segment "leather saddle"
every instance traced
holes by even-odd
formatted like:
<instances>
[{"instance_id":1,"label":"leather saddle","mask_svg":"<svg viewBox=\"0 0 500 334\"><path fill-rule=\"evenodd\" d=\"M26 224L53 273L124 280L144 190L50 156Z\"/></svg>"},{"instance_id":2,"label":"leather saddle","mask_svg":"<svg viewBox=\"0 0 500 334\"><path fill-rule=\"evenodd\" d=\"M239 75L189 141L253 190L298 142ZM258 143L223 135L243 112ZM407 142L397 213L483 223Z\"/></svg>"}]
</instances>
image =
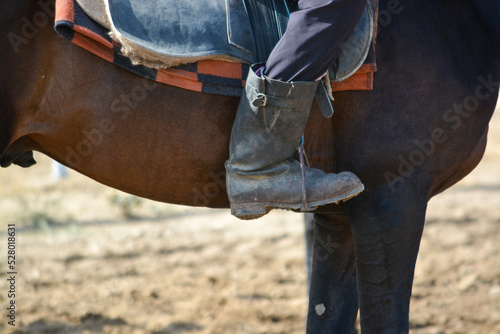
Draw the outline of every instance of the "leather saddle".
<instances>
[{"instance_id":1,"label":"leather saddle","mask_svg":"<svg viewBox=\"0 0 500 334\"><path fill-rule=\"evenodd\" d=\"M110 36L121 45L121 52L135 63L155 68L166 68L207 59L212 59L251 64L265 61L274 46L285 31L289 15L295 8L294 3L287 0L214 0L192 1L162 0L76 0L84 12L93 19L111 31ZM371 46L374 27L372 10L368 0L366 8L353 33L346 44L341 55L330 71L330 80L335 81L344 80L356 72L363 63Z\"/></svg>"}]
</instances>

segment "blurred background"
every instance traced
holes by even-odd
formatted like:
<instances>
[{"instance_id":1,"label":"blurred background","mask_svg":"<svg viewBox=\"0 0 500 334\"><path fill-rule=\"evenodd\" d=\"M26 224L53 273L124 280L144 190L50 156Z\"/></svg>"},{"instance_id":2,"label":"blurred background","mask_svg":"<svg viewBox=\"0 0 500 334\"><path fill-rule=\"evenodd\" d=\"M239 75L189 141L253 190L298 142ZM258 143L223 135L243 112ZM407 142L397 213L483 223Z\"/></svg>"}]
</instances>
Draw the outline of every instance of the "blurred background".
<instances>
[{"instance_id":1,"label":"blurred background","mask_svg":"<svg viewBox=\"0 0 500 334\"><path fill-rule=\"evenodd\" d=\"M18 278L16 302L18 306L16 333L300 333L304 333L307 298L302 215L277 210L257 221L245 222L233 218L227 210L214 210L162 204L126 194L99 184L73 171L62 168L43 155L36 154L37 165L27 169L14 166L0 170L0 227L1 249L6 250L6 225L15 222L17 229ZM430 202L416 273L410 314L412 333L500 333L500 110L497 110L491 124L487 151L480 165L465 179ZM3 270L0 277L0 305L6 305L7 282ZM2 314L0 333L12 331ZM6 251L2 251L2 267Z\"/></svg>"}]
</instances>

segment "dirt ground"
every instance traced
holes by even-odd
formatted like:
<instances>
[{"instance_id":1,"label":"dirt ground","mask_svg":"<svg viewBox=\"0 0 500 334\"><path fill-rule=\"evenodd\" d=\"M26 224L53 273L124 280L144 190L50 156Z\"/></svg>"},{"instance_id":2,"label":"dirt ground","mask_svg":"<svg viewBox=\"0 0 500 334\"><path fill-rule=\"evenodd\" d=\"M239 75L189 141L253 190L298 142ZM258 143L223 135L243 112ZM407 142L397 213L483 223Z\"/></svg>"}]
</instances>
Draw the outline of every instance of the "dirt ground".
<instances>
[{"instance_id":1,"label":"dirt ground","mask_svg":"<svg viewBox=\"0 0 500 334\"><path fill-rule=\"evenodd\" d=\"M1 252L0 300L1 310L0 333L91 333L152 333L156 334L255 333L303 333L307 302L302 217L297 214L277 211L258 221L243 222L231 217L228 211L188 208L157 203L132 197L101 185L71 171L67 179L57 182L50 178L50 159L37 155L39 164L27 170L13 167L0 171L0 236ZM487 153L479 167L456 186L431 201L417 266L410 314L412 333L500 333L500 109L492 122ZM16 327L8 326L6 315L8 285L6 275L7 223L16 223L17 235Z\"/></svg>"}]
</instances>

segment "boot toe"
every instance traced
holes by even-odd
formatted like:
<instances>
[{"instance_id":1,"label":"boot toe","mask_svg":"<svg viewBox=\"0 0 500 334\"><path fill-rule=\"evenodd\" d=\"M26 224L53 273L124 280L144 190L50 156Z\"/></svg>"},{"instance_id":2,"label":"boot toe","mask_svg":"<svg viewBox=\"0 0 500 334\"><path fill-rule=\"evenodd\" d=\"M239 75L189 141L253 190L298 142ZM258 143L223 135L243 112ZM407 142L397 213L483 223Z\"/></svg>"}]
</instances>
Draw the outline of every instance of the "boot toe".
<instances>
[{"instance_id":1,"label":"boot toe","mask_svg":"<svg viewBox=\"0 0 500 334\"><path fill-rule=\"evenodd\" d=\"M325 173L321 171L312 169L311 172L316 175L307 177L307 200L311 206L315 206L333 203L337 203L341 201L345 201L357 195L364 190L364 186L359 178L354 174L350 172L342 172L338 174L330 173Z\"/></svg>"}]
</instances>

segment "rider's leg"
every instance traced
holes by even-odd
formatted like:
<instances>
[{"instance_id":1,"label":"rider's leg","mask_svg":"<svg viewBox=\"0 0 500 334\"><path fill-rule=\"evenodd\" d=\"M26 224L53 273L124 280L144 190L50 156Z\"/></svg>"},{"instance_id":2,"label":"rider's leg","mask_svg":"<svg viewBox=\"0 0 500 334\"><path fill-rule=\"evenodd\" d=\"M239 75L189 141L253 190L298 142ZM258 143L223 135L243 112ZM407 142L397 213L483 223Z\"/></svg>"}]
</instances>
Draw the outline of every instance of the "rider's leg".
<instances>
[{"instance_id":1,"label":"rider's leg","mask_svg":"<svg viewBox=\"0 0 500 334\"><path fill-rule=\"evenodd\" d=\"M281 41L275 48L265 66L265 75L262 75L263 65L252 65L247 79L245 89L237 113L232 133L229 159L226 163L228 196L231 204L232 214L243 219L259 218L273 208L299 209L307 197L308 206L316 206L348 199L363 190L363 186L358 178L351 173L327 174L319 170L305 167L306 183L305 194L303 194L301 166L293 157L305 127L318 82L314 80L322 76L340 53L341 45L349 36L359 19L366 0L299 0L299 11L293 13L286 31ZM275 76L274 80L268 76Z\"/></svg>"},{"instance_id":2,"label":"rider's leg","mask_svg":"<svg viewBox=\"0 0 500 334\"><path fill-rule=\"evenodd\" d=\"M324 75L327 70L340 55L342 45L349 37L357 23L366 4L366 0L300 0L298 4L299 10L292 13L285 33L271 53L266 63L266 69L264 74L270 78L282 81L313 81Z\"/></svg>"}]
</instances>

